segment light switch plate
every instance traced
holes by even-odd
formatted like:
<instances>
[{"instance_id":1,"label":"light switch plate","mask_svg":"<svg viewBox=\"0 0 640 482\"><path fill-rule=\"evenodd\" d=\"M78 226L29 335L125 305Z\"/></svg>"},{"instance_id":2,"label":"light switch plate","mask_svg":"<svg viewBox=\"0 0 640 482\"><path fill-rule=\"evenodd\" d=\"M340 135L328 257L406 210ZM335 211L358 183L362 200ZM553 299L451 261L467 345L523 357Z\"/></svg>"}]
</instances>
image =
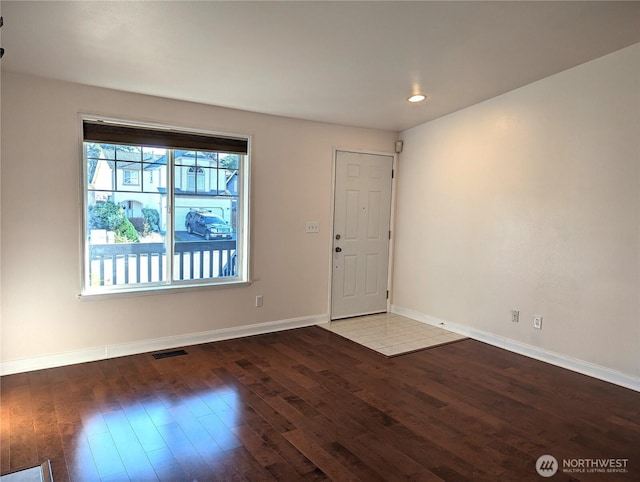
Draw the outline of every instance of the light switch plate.
<instances>
[{"instance_id":1,"label":"light switch plate","mask_svg":"<svg viewBox=\"0 0 640 482\"><path fill-rule=\"evenodd\" d=\"M535 329L539 329L540 331L542 328L542 323L543 317L539 315L534 315L534 320L533 325Z\"/></svg>"}]
</instances>

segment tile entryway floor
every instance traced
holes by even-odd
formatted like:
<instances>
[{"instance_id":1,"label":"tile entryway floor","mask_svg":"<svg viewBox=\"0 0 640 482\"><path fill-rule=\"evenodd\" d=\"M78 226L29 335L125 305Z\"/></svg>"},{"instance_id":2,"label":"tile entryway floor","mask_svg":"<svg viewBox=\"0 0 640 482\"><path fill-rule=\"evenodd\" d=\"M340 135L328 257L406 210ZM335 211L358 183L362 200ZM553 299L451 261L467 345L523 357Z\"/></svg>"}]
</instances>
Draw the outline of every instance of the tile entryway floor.
<instances>
[{"instance_id":1,"label":"tile entryway floor","mask_svg":"<svg viewBox=\"0 0 640 482\"><path fill-rule=\"evenodd\" d=\"M317 325L319 326L387 356L391 357L464 339L467 337L450 331L390 313L377 314L332 321Z\"/></svg>"}]
</instances>

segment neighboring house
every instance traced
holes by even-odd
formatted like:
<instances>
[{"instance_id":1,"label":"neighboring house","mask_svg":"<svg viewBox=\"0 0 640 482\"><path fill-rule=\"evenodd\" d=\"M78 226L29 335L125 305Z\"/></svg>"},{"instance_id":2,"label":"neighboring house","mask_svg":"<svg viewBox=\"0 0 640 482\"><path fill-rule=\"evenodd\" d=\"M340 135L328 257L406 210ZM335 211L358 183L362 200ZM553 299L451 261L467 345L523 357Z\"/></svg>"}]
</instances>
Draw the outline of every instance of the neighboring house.
<instances>
[{"instance_id":1,"label":"neighboring house","mask_svg":"<svg viewBox=\"0 0 640 482\"><path fill-rule=\"evenodd\" d=\"M161 191L166 189L166 160L161 157L145 159L145 163L140 162L140 153L117 152L117 160L108 160L101 154L102 158L97 161L94 173L89 185L89 190L93 193L95 202L110 200L122 206L127 217L143 217L142 208L166 209L166 200Z\"/></svg>"},{"instance_id":2,"label":"neighboring house","mask_svg":"<svg viewBox=\"0 0 640 482\"><path fill-rule=\"evenodd\" d=\"M118 160L98 159L89 187L94 202L110 200L122 206L127 217L143 217L142 208L156 208L161 214L161 220L166 219L167 201L166 195L167 161L165 154L154 154L142 160L139 153L122 152L118 151L116 156ZM174 160L175 209L174 216L175 230L184 230L186 214L192 209L209 210L220 216L231 224L235 225L234 213L236 209L238 190L238 171L219 167L215 158L208 158L191 151L176 151L180 154ZM167 226L160 226L161 230L165 230Z\"/></svg>"}]
</instances>

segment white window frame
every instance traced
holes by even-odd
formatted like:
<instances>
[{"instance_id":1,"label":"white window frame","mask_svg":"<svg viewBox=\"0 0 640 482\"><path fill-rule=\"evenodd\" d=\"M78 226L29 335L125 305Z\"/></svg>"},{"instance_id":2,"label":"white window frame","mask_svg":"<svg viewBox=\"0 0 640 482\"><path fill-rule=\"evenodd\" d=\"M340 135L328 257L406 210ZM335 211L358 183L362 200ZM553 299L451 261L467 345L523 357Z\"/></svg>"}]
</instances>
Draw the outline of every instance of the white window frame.
<instances>
[{"instance_id":1,"label":"white window frame","mask_svg":"<svg viewBox=\"0 0 640 482\"><path fill-rule=\"evenodd\" d=\"M161 293L173 290L212 288L235 286L245 286L250 284L250 205L251 149L252 139L251 135L191 128L162 124L143 122L85 114L79 114L79 130L80 160L82 164L81 195L81 246L82 250L81 271L81 287L80 298L86 298L116 295ZM237 259L236 276L213 279L202 279L177 281L173 279L175 247L173 226L176 189L174 182L174 161L173 150L167 150L167 193L166 198L168 215L166 221L167 238L166 243L166 259L172 261L166 263L166 281L123 285L91 286L89 281L88 216L87 217L89 182L87 175L87 155L83 130L84 121L100 121L112 123L127 127L163 130L173 130L193 134L199 134L246 140L247 144L247 153L239 156L240 188L237 202L236 249Z\"/></svg>"}]
</instances>

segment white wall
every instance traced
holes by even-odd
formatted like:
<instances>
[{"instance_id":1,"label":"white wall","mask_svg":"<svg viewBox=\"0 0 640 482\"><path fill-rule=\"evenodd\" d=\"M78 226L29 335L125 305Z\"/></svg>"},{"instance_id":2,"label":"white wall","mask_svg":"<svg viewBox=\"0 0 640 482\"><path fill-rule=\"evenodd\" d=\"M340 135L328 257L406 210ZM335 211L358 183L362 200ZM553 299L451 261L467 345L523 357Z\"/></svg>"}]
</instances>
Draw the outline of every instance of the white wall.
<instances>
[{"instance_id":1,"label":"white wall","mask_svg":"<svg viewBox=\"0 0 640 482\"><path fill-rule=\"evenodd\" d=\"M401 133L406 147L399 160L395 264L393 301L394 306L584 361L636 377L640 376L640 157L640 44L635 45L456 113ZM533 314L544 315L542 332L532 328ZM510 309L520 309L520 323L510 323Z\"/></svg>"},{"instance_id":2,"label":"white wall","mask_svg":"<svg viewBox=\"0 0 640 482\"><path fill-rule=\"evenodd\" d=\"M330 243L331 169L334 146L391 152L398 133L307 122L85 86L2 72L2 291L1 362L6 362L58 353L73 353L94 348L141 342L145 340L327 314ZM167 294L82 301L77 298L80 291L80 173L78 112L242 134L253 135L252 170L252 275L254 283L248 287L172 292ZM321 234L304 234L304 221L320 221ZM255 295L264 295L264 307L255 309Z\"/></svg>"}]
</instances>

